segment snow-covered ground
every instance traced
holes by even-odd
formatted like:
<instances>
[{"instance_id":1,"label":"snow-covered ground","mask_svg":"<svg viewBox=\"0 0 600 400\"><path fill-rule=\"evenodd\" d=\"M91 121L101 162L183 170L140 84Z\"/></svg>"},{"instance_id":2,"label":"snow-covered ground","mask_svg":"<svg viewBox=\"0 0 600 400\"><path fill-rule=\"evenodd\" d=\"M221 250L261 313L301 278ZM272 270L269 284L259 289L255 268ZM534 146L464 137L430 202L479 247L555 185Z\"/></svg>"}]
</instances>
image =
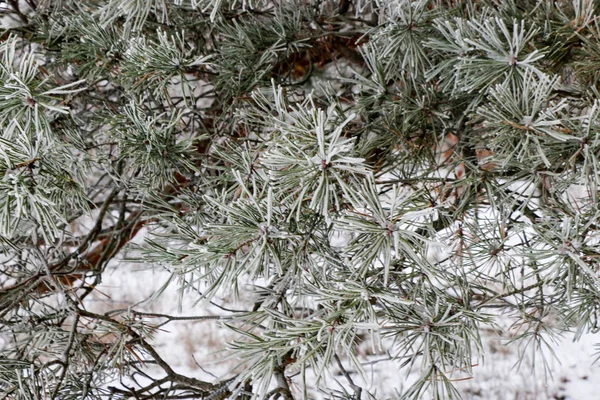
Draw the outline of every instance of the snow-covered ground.
<instances>
[{"instance_id":1,"label":"snow-covered ground","mask_svg":"<svg viewBox=\"0 0 600 400\"><path fill-rule=\"evenodd\" d=\"M520 368L515 367L519 352L518 343L506 345L510 331L501 335L491 329L482 331L485 351L484 357L473 369L472 378L462 380L468 375L456 375L456 385L464 399L504 400L509 399L519 400L540 399L587 400L599 397L600 365L593 365L596 349L595 344L600 342L600 335L584 334L579 341L573 343L573 334L567 334L552 345L556 358L547 352L549 371L545 372L541 365L539 354L535 355L537 368L532 368L531 353L527 354ZM189 295L179 297L177 282L173 282L157 301L137 304L150 298L155 290L162 286L169 278L169 273L164 270L114 260L104 275L102 284L86 301L86 307L93 311L106 311L131 307L141 311L179 315L219 315L225 312L212 305L193 305L195 298ZM227 359L226 342L234 338L234 334L213 320L200 321L175 321L165 325L158 332L153 342L157 350L178 372L210 381L225 378L242 366L235 358ZM355 382L380 399L397 398L402 387L407 388L416 375L399 369L397 364L386 360L387 354L369 354L364 365L367 381L363 382L356 372L352 375ZM225 298L218 304L237 309L244 309L243 294L237 303ZM336 381L344 385L348 384L342 375L335 376L335 369L329 386L334 387ZM292 378L292 389L296 388L296 394L301 398L299 375ZM329 398L325 393L308 392L309 399ZM141 241L142 231L135 241Z\"/></svg>"}]
</instances>

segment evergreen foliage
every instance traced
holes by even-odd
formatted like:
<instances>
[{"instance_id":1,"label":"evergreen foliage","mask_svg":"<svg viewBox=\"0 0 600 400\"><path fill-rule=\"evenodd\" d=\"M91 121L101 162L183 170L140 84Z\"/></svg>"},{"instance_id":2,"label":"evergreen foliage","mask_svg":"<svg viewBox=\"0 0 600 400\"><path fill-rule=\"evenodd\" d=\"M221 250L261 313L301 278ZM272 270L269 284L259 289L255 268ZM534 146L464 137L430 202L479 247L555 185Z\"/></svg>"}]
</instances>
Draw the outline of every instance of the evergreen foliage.
<instances>
[{"instance_id":1,"label":"evergreen foliage","mask_svg":"<svg viewBox=\"0 0 600 400\"><path fill-rule=\"evenodd\" d=\"M366 357L356 350L363 340L394 360L400 377L408 369L421 375L411 386L397 387L398 398L460 398L456 385L483 356L480 333L483 328L510 331L522 351L550 356L552 338L564 332L597 332L600 309L599 261L600 53L600 4L591 0L56 0L1 1L0 75L0 334L5 339L0 358L0 392L5 399L307 399L320 389L329 398L374 399L379 395L357 384ZM127 254L129 261L168 269L183 295L198 301L187 313L201 316L151 315L132 308L99 314L86 310L85 299L100 284L108 263ZM245 366L211 382L176 373L153 346L152 337L161 326L177 319L203 320L213 318L239 337L227 346ZM202 316L202 305L244 291L256 301L244 310L224 310L221 316ZM129 242L142 228L147 229L145 244L134 248ZM331 372L341 371L343 391Z\"/></svg>"}]
</instances>

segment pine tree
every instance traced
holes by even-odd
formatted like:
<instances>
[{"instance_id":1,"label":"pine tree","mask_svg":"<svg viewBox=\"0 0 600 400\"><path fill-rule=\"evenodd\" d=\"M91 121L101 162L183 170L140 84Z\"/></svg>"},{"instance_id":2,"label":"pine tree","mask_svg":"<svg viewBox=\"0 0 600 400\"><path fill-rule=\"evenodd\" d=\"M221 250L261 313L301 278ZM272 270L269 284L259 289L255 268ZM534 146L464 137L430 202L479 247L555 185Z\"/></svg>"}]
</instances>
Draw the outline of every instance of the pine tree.
<instances>
[{"instance_id":1,"label":"pine tree","mask_svg":"<svg viewBox=\"0 0 600 400\"><path fill-rule=\"evenodd\" d=\"M366 358L356 350L363 340L389 355L400 375L408 369L421 375L410 387L398 388L398 398L460 398L454 381L469 374L483 355L480 330L518 327L511 340L524 349L549 355L554 334L597 332L600 306L599 268L600 44L600 4L591 0L240 0L10 0L0 2L2 33L0 37L0 333L4 339L0 361L0 391L5 399L301 399L320 389L328 398L370 399L379 397L357 383ZM118 258L168 270L183 294L199 304L182 315L151 315L132 307L99 314L86 309L86 298L96 290L110 261ZM152 343L153 335L164 325L177 319L215 319L238 336L228 347L244 366L221 379L207 381L175 372ZM203 306L222 296L236 296L243 290L255 300L243 310L224 310L221 316L202 315ZM143 228L146 232L143 246L129 243ZM340 370L343 390L332 380L332 372Z\"/></svg>"}]
</instances>

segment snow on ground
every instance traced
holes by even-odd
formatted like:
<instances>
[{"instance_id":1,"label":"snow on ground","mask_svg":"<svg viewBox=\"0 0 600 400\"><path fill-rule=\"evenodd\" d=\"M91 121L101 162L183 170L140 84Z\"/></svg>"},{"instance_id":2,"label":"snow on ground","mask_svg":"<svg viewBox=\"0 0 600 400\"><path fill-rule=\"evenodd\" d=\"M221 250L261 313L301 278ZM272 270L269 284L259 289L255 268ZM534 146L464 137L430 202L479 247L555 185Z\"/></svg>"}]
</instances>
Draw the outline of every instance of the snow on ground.
<instances>
[{"instance_id":1,"label":"snow on ground","mask_svg":"<svg viewBox=\"0 0 600 400\"><path fill-rule=\"evenodd\" d=\"M519 350L517 343L506 345L508 334L501 335L490 329L482 331L485 351L484 359L474 366L472 378L455 382L464 399L507 400L586 400L598 397L597 383L600 379L600 365L593 365L596 342L600 342L600 335L584 334L578 342L573 342L573 334L564 335L553 347L557 358L549 357L550 375L546 376L541 365L533 369L531 357L526 356L519 370L515 367ZM156 302L137 304L150 298L153 292L162 286L169 278L169 273L163 269L117 261L113 261L104 275L102 284L86 301L86 305L90 310L100 312L131 307L141 311L179 315L217 315L226 313L217 307L203 304L194 306L195 295L184 295L181 304L176 282L172 284ZM230 376L235 367L240 368L240 362L234 358L226 359L225 344L235 336L214 320L201 321L176 321L163 326L153 341L159 354L174 367L177 372L209 381L225 378ZM364 365L367 382L362 381L356 372L349 370L355 382L374 394L376 399L398 398L397 390L406 389L417 375L399 369L397 364L386 360L387 354L369 354ZM334 368L330 382L337 382L351 392L344 377ZM237 309L244 309L243 297L237 303L225 298L218 304ZM292 378L292 388L301 399L300 374ZM308 392L308 399L331 398L325 393ZM312 374L308 370L306 379L310 382ZM369 346L365 343L365 353ZM536 363L540 361L537 354Z\"/></svg>"}]
</instances>

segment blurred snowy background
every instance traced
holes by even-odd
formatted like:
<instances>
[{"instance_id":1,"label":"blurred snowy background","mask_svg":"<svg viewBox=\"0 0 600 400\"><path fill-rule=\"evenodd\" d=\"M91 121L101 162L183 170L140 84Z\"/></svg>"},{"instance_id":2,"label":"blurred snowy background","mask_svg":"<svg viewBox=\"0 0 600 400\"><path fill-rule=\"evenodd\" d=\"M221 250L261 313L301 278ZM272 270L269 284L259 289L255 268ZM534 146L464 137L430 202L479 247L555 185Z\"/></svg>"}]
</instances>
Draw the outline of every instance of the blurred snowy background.
<instances>
[{"instance_id":1,"label":"blurred snowy background","mask_svg":"<svg viewBox=\"0 0 600 400\"><path fill-rule=\"evenodd\" d=\"M473 367L473 377L456 373L456 385L464 399L509 400L586 400L599 398L600 364L594 364L597 350L596 345L600 340L600 335L584 334L579 341L573 342L574 334L569 334L558 338L543 354L526 352L522 363L517 365L520 350L519 343L508 343L514 331L497 332L490 329L482 331L485 353L478 365ZM154 292L169 280L170 273L164 269L114 260L104 275L102 284L85 302L90 311L103 312L131 307L138 311L176 315L222 315L228 313L214 305L202 303L194 306L197 297L192 294L180 295L177 282L173 281L157 301L148 301ZM173 321L160 328L153 342L162 357L170 363L177 372L207 380L216 380L231 376L244 367L239 360L231 357L226 348L227 341L234 339L234 333L213 320L199 321ZM388 361L388 354L373 352L367 339L361 346L365 359L366 382L354 371L349 370L355 382L373 394L378 399L398 398L397 389L406 388L418 373L418 365L410 375L395 362ZM254 300L241 293L238 302L225 298L214 301L217 305L232 309L247 309ZM326 399L330 397L327 393L308 392L309 399ZM296 396L301 397L298 375L293 377L291 387L296 389ZM335 376L329 378L341 385L348 385L342 375ZM141 244L145 232L141 231L134 240ZM542 357L546 357L548 369L543 367ZM165 320L157 317L156 324Z\"/></svg>"}]
</instances>

